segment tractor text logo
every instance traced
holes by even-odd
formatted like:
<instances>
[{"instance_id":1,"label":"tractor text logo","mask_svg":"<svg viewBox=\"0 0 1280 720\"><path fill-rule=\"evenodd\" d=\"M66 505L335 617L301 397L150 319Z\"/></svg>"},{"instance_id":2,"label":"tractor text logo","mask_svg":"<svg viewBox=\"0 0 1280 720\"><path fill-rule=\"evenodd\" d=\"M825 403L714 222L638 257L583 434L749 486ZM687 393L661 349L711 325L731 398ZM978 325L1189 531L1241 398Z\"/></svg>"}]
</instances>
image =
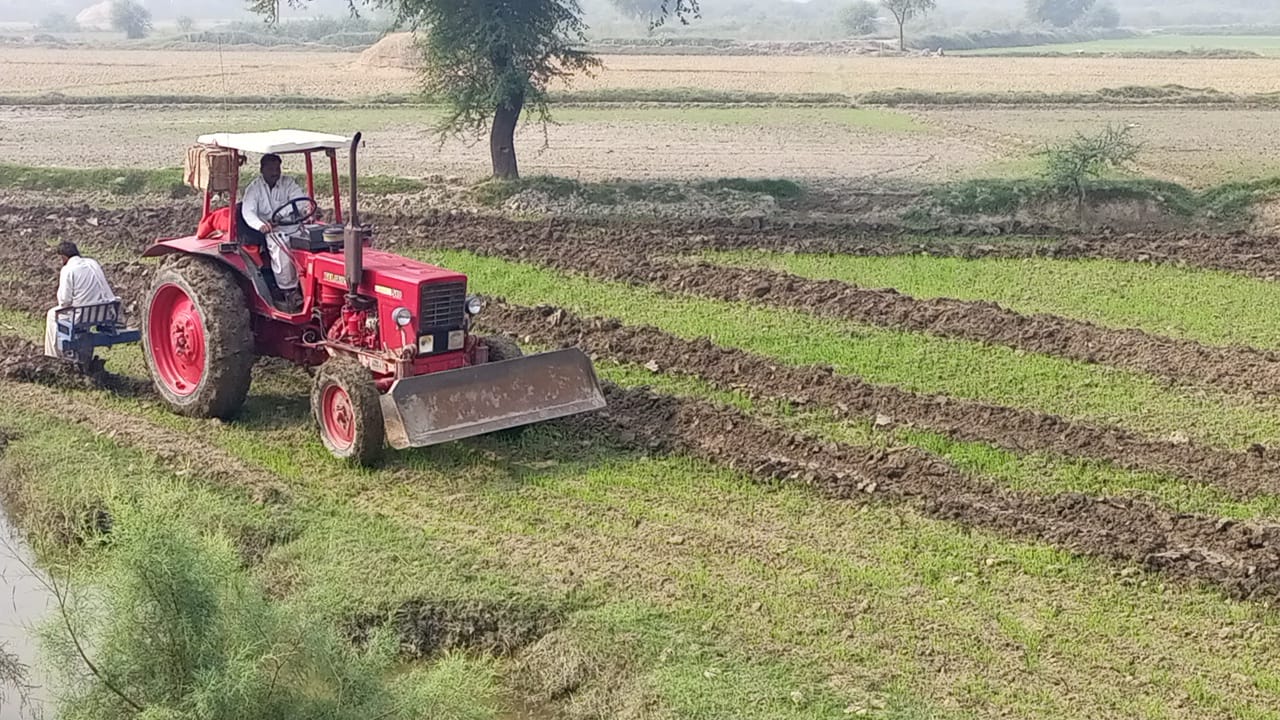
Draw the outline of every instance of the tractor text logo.
<instances>
[{"instance_id":1,"label":"tractor text logo","mask_svg":"<svg viewBox=\"0 0 1280 720\"><path fill-rule=\"evenodd\" d=\"M341 284L345 282L344 276L333 272L327 271L323 273L323 279L327 282Z\"/></svg>"},{"instance_id":2,"label":"tractor text logo","mask_svg":"<svg viewBox=\"0 0 1280 720\"><path fill-rule=\"evenodd\" d=\"M382 285L375 285L375 291L381 294L397 299L403 299L403 294L401 290Z\"/></svg>"}]
</instances>

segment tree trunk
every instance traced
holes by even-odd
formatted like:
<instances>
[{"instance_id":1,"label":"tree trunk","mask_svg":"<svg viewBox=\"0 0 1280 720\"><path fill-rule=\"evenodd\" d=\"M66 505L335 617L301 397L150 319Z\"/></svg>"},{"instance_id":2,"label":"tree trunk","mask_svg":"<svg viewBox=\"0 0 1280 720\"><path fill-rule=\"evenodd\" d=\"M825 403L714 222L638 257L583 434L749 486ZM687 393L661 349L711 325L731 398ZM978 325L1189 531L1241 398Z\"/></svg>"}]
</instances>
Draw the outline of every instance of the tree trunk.
<instances>
[{"instance_id":1,"label":"tree trunk","mask_svg":"<svg viewBox=\"0 0 1280 720\"><path fill-rule=\"evenodd\" d=\"M509 98L496 108L491 130L491 158L494 177L500 179L517 179L519 175L514 139L515 132L525 100L523 93L515 97Z\"/></svg>"},{"instance_id":2,"label":"tree trunk","mask_svg":"<svg viewBox=\"0 0 1280 720\"><path fill-rule=\"evenodd\" d=\"M905 24L905 18L899 20L900 42L900 51L905 52L905 32L904 28Z\"/></svg>"}]
</instances>

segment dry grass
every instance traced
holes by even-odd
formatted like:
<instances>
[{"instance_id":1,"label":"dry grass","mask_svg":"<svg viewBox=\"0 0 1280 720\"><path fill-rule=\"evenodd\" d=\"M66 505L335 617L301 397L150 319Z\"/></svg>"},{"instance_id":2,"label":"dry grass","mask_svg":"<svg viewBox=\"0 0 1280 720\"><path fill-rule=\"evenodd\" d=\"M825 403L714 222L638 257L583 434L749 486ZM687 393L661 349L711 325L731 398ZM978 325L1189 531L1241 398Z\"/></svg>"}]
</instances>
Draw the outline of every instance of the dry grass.
<instances>
[{"instance_id":1,"label":"dry grass","mask_svg":"<svg viewBox=\"0 0 1280 720\"><path fill-rule=\"evenodd\" d=\"M996 58L605 56L606 68L594 78L579 78L571 85L574 90L692 88L728 91L839 93L850 94L898 88L937 91L1085 91L1118 86L1176 84L1242 93L1280 91L1280 67L1274 59L1250 59ZM356 54L226 50L220 58L217 52L74 50L0 48L0 63L8 69L4 94L59 92L72 95L170 94L174 95L273 94L354 98L413 91L417 82L413 72L404 69L360 67Z\"/></svg>"}]
</instances>

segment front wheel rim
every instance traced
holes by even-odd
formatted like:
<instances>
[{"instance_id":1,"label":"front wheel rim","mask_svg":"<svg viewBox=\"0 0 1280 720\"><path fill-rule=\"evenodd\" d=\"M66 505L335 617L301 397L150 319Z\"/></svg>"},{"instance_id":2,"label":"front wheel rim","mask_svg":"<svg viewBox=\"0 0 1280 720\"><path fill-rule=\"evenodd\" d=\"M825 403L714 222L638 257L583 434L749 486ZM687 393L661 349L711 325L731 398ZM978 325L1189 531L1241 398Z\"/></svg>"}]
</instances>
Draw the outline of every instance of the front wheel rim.
<instances>
[{"instance_id":1,"label":"front wheel rim","mask_svg":"<svg viewBox=\"0 0 1280 720\"><path fill-rule=\"evenodd\" d=\"M175 395L185 397L194 394L205 374L205 353L206 347L204 321L194 301L182 288L174 284L167 284L158 289L152 301L149 313L148 332L153 363L158 377L164 386Z\"/></svg>"}]
</instances>

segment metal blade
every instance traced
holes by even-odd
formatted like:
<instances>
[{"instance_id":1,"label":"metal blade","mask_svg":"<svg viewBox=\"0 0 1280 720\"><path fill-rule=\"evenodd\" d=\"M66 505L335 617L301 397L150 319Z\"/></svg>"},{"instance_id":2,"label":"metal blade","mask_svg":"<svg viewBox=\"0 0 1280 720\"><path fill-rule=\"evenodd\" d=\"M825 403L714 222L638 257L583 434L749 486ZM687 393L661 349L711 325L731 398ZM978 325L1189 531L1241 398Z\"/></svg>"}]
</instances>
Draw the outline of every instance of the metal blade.
<instances>
[{"instance_id":1,"label":"metal blade","mask_svg":"<svg viewBox=\"0 0 1280 720\"><path fill-rule=\"evenodd\" d=\"M607 404L589 358L576 348L561 350L399 380L381 398L388 444L397 449L432 445L603 408Z\"/></svg>"}]
</instances>

